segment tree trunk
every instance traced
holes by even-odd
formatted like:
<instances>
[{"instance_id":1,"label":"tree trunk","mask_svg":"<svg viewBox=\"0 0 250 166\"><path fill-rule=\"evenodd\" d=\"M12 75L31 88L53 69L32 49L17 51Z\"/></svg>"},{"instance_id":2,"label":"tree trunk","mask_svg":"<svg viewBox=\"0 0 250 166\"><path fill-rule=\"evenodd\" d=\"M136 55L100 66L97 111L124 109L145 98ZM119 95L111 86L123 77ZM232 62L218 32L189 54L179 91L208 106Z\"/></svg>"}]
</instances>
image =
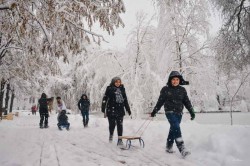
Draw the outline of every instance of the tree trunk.
<instances>
[{"instance_id":1,"label":"tree trunk","mask_svg":"<svg viewBox=\"0 0 250 166\"><path fill-rule=\"evenodd\" d=\"M233 125L233 114L232 116L233 110L232 106L233 98L230 102L230 113L231 125Z\"/></svg>"},{"instance_id":2,"label":"tree trunk","mask_svg":"<svg viewBox=\"0 0 250 166\"><path fill-rule=\"evenodd\" d=\"M11 95L11 99L10 108L9 112L11 113L13 109L14 98L15 98L14 90L11 90L12 94Z\"/></svg>"},{"instance_id":3,"label":"tree trunk","mask_svg":"<svg viewBox=\"0 0 250 166\"><path fill-rule=\"evenodd\" d=\"M179 44L179 41L176 42L177 55L179 62L179 70L181 74L182 72L182 60L181 47Z\"/></svg>"},{"instance_id":4,"label":"tree trunk","mask_svg":"<svg viewBox=\"0 0 250 166\"><path fill-rule=\"evenodd\" d=\"M5 116L8 112L8 105L10 96L9 98L10 86L10 85L8 82L7 87L7 89L5 99L5 114L4 112Z\"/></svg>"},{"instance_id":5,"label":"tree trunk","mask_svg":"<svg viewBox=\"0 0 250 166\"><path fill-rule=\"evenodd\" d=\"M1 111L0 112L4 112L3 105L4 89L5 85L5 83L6 83L4 79L1 80L0 91L0 109Z\"/></svg>"}]
</instances>

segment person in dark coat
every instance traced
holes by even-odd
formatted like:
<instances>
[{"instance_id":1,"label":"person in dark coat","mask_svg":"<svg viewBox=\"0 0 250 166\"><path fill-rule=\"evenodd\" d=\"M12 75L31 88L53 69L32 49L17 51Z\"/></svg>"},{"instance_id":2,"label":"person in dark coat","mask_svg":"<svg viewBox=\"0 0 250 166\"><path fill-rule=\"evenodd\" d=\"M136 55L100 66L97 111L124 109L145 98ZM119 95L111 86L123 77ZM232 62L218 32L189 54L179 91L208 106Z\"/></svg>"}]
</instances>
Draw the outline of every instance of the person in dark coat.
<instances>
[{"instance_id":1,"label":"person in dark coat","mask_svg":"<svg viewBox=\"0 0 250 166\"><path fill-rule=\"evenodd\" d=\"M89 114L90 102L86 94L83 94L81 97L81 98L78 103L78 107L80 111L81 109L81 113L83 118L83 123L84 127L88 127L89 118Z\"/></svg>"},{"instance_id":2,"label":"person in dark coat","mask_svg":"<svg viewBox=\"0 0 250 166\"><path fill-rule=\"evenodd\" d=\"M68 116L66 114L66 110L62 110L58 117L58 125L57 123L59 130L62 130L62 127L64 127L68 130L69 130L70 124L68 121Z\"/></svg>"},{"instance_id":3,"label":"person in dark coat","mask_svg":"<svg viewBox=\"0 0 250 166\"><path fill-rule=\"evenodd\" d=\"M48 109L48 100L50 99L48 99L46 94L44 93L42 93L41 97L38 101L39 110L40 116L40 128L44 128L42 127L47 128L48 126L48 116L49 118ZM44 126L43 124L44 122Z\"/></svg>"},{"instance_id":4,"label":"person in dark coat","mask_svg":"<svg viewBox=\"0 0 250 166\"><path fill-rule=\"evenodd\" d=\"M105 95L104 95L102 103L102 112L105 113L108 118L109 126L109 133L110 131L109 141L112 143L114 130L117 124L117 131L118 137L123 135L123 118L125 114L124 108L124 106L129 115L131 115L131 113L126 94L125 89L121 82L121 79L118 77L114 77L111 82L111 83L106 89ZM122 144L122 140L118 138L118 144Z\"/></svg>"},{"instance_id":5,"label":"person in dark coat","mask_svg":"<svg viewBox=\"0 0 250 166\"><path fill-rule=\"evenodd\" d=\"M191 120L195 119L195 115L193 107L189 99L185 88L179 85L187 85L188 83L183 78L181 74L177 71L172 71L169 76L168 82L167 85L162 88L160 94L158 101L151 114L151 117L154 117L156 114L161 108L164 104L165 113L168 120L170 124L170 128L169 133L167 140L166 147L166 151L170 153L174 153L172 149L174 141L176 142L177 147L180 152L184 157L189 154L191 153L185 149L184 143L181 132L180 125L182 117L184 105L189 112L191 116Z\"/></svg>"}]
</instances>

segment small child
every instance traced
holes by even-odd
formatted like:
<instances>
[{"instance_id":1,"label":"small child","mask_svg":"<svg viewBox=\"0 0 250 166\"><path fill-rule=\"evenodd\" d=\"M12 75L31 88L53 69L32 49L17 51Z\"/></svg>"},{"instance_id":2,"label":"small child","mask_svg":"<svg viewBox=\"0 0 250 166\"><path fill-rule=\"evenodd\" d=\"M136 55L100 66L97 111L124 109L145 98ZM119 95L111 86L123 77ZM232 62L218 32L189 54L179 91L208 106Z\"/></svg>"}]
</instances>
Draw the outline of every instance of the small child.
<instances>
[{"instance_id":1,"label":"small child","mask_svg":"<svg viewBox=\"0 0 250 166\"><path fill-rule=\"evenodd\" d=\"M68 130L69 130L70 124L68 121L68 116L66 114L66 110L62 110L58 117L58 125L57 123L59 130L62 130L62 127L64 127Z\"/></svg>"}]
</instances>

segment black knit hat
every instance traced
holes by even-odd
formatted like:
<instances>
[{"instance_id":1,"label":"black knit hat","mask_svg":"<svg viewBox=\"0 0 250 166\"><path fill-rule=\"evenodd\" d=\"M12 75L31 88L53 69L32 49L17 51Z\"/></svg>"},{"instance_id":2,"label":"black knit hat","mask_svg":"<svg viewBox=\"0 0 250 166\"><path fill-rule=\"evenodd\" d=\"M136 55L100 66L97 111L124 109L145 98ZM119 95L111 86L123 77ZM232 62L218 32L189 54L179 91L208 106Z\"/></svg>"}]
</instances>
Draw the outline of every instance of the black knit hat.
<instances>
[{"instance_id":1,"label":"black knit hat","mask_svg":"<svg viewBox=\"0 0 250 166\"><path fill-rule=\"evenodd\" d=\"M189 85L189 81L185 81L182 76L178 71L172 71L169 76L168 80L167 85L171 86L172 84L171 85L171 81L174 77L178 77L180 80L180 85Z\"/></svg>"}]
</instances>

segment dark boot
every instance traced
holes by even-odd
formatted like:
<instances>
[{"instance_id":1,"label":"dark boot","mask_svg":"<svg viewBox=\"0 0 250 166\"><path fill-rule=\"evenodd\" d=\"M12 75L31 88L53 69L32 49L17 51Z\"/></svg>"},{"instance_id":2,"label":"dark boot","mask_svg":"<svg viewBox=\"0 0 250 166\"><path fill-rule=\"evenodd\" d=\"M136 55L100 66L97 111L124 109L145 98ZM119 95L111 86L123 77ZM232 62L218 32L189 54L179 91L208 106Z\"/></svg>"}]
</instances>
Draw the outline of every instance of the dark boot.
<instances>
[{"instance_id":1,"label":"dark boot","mask_svg":"<svg viewBox=\"0 0 250 166\"><path fill-rule=\"evenodd\" d=\"M178 149L180 153L184 150L182 149L185 149L184 142L182 138L183 137L178 137L180 138L176 138L176 144Z\"/></svg>"},{"instance_id":2,"label":"dark boot","mask_svg":"<svg viewBox=\"0 0 250 166\"><path fill-rule=\"evenodd\" d=\"M123 145L123 143L122 139L118 139L117 145Z\"/></svg>"},{"instance_id":3,"label":"dark boot","mask_svg":"<svg viewBox=\"0 0 250 166\"><path fill-rule=\"evenodd\" d=\"M110 144L113 140L113 135L110 135L109 138L109 139Z\"/></svg>"},{"instance_id":4,"label":"dark boot","mask_svg":"<svg viewBox=\"0 0 250 166\"><path fill-rule=\"evenodd\" d=\"M170 153L174 153L173 146L174 145L167 145L166 148L166 152Z\"/></svg>"},{"instance_id":5,"label":"dark boot","mask_svg":"<svg viewBox=\"0 0 250 166\"><path fill-rule=\"evenodd\" d=\"M85 126L88 127L88 125L89 119L86 119L86 123Z\"/></svg>"},{"instance_id":6,"label":"dark boot","mask_svg":"<svg viewBox=\"0 0 250 166\"><path fill-rule=\"evenodd\" d=\"M85 118L83 118L83 122L84 128L86 126L86 122Z\"/></svg>"},{"instance_id":7,"label":"dark boot","mask_svg":"<svg viewBox=\"0 0 250 166\"><path fill-rule=\"evenodd\" d=\"M187 157L185 156L192 154L185 148L184 143L184 142L181 137L179 138L177 138L176 141L177 146L182 156L183 157Z\"/></svg>"},{"instance_id":8,"label":"dark boot","mask_svg":"<svg viewBox=\"0 0 250 166\"><path fill-rule=\"evenodd\" d=\"M66 128L66 130L69 130L70 124L69 122Z\"/></svg>"}]
</instances>

